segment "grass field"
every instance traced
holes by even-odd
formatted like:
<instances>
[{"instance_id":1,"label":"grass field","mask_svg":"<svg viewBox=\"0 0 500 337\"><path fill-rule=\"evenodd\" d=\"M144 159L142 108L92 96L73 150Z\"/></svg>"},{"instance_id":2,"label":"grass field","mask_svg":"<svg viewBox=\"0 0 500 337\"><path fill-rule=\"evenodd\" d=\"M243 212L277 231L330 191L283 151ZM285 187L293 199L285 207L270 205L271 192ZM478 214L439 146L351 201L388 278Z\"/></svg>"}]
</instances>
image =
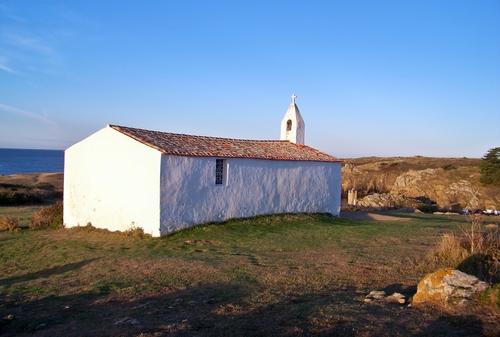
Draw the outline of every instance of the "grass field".
<instances>
[{"instance_id":1,"label":"grass field","mask_svg":"<svg viewBox=\"0 0 500 337\"><path fill-rule=\"evenodd\" d=\"M0 217L7 216L18 218L20 223L24 227L28 227L32 214L37 210L38 210L44 206L37 205L35 206L11 206L13 207L8 206L0 207Z\"/></svg>"},{"instance_id":2,"label":"grass field","mask_svg":"<svg viewBox=\"0 0 500 337\"><path fill-rule=\"evenodd\" d=\"M336 219L325 215L284 215L261 217L198 227L158 239L83 228L67 230L25 230L14 233L0 232L0 313L2 318L10 314L15 318L0 320L0 335L15 336L159 336L168 335L183 336L322 335L355 336L472 336L499 332L492 313L476 314L449 313L433 309L422 309L392 304L364 304L362 300L369 291L379 289L411 295L418 281L430 268L425 262L426 255L442 233L456 230L463 218L425 215L401 214L408 221L380 221Z\"/></svg>"}]
</instances>

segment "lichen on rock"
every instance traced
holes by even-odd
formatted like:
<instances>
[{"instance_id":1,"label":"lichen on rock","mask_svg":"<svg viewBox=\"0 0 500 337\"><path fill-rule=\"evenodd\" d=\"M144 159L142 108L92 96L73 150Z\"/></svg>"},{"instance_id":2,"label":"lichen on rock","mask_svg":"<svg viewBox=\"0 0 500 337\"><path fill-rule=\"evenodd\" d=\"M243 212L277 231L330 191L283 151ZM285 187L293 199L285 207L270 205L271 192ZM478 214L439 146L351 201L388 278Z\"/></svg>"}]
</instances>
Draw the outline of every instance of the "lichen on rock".
<instances>
[{"instance_id":1,"label":"lichen on rock","mask_svg":"<svg viewBox=\"0 0 500 337\"><path fill-rule=\"evenodd\" d=\"M419 282L416 293L413 298L412 304L428 303L439 304L448 304L465 303L474 298L475 295L485 290L489 287L487 283L480 280L476 277L451 268L442 268L435 272L427 275Z\"/></svg>"}]
</instances>

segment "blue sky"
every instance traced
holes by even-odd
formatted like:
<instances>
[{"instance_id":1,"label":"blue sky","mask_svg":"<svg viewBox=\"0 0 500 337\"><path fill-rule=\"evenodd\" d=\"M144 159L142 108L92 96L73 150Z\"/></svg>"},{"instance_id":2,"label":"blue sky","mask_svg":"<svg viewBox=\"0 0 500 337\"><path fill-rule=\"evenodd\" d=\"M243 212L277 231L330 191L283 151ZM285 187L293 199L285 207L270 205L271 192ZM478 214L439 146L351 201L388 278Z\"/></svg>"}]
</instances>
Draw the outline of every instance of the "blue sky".
<instances>
[{"instance_id":1,"label":"blue sky","mask_svg":"<svg viewBox=\"0 0 500 337\"><path fill-rule=\"evenodd\" d=\"M482 156L489 147L500 146L500 1L141 1L0 1L0 147L62 149L110 123L175 132L237 138L274 139L279 137L279 126L293 92L298 95L298 104L306 123L306 144L340 157L376 155Z\"/></svg>"}]
</instances>

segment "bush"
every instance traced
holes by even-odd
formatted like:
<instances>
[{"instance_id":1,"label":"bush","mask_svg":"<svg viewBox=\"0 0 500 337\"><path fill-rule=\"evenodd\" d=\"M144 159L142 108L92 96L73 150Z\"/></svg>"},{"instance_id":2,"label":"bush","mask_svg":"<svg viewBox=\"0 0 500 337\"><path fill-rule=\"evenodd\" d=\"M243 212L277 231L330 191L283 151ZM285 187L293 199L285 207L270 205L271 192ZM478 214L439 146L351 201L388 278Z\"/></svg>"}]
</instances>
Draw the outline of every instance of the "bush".
<instances>
[{"instance_id":1,"label":"bush","mask_svg":"<svg viewBox=\"0 0 500 337\"><path fill-rule=\"evenodd\" d=\"M0 231L16 231L20 228L19 224L19 220L17 218L6 216L8 217L0 217Z\"/></svg>"},{"instance_id":2,"label":"bush","mask_svg":"<svg viewBox=\"0 0 500 337\"><path fill-rule=\"evenodd\" d=\"M11 206L15 205L34 204L39 203L43 200L40 195L35 193L19 191L13 191L8 191L0 192L0 205Z\"/></svg>"},{"instance_id":3,"label":"bush","mask_svg":"<svg viewBox=\"0 0 500 337\"><path fill-rule=\"evenodd\" d=\"M480 166L481 177L480 178L481 183L488 185L495 185L500 186L500 147L496 147L489 150L487 154L482 158Z\"/></svg>"},{"instance_id":4,"label":"bush","mask_svg":"<svg viewBox=\"0 0 500 337\"><path fill-rule=\"evenodd\" d=\"M438 206L434 204L425 204L421 205L416 208L422 212L427 213L432 213L438 211Z\"/></svg>"},{"instance_id":5,"label":"bush","mask_svg":"<svg viewBox=\"0 0 500 337\"><path fill-rule=\"evenodd\" d=\"M39 210L33 214L31 219L30 226L31 229L54 228L63 228L63 205L60 201L51 206L43 208Z\"/></svg>"},{"instance_id":6,"label":"bush","mask_svg":"<svg viewBox=\"0 0 500 337\"><path fill-rule=\"evenodd\" d=\"M468 252L462 245L462 241L460 237L452 233L450 234L444 234L441 238L436 247L433 253L433 258L436 263L451 266L457 266L465 259L469 256Z\"/></svg>"},{"instance_id":7,"label":"bush","mask_svg":"<svg viewBox=\"0 0 500 337\"><path fill-rule=\"evenodd\" d=\"M144 232L143 228L137 227L132 227L125 231L124 232L125 235L133 237L144 238L146 234Z\"/></svg>"},{"instance_id":8,"label":"bush","mask_svg":"<svg viewBox=\"0 0 500 337\"><path fill-rule=\"evenodd\" d=\"M486 229L483 228L478 218L473 218L470 225L462 227L460 234L444 234L429 257L432 263L440 267L452 267L473 275L491 283L495 283L500 281L500 234L497 226L490 227Z\"/></svg>"},{"instance_id":9,"label":"bush","mask_svg":"<svg viewBox=\"0 0 500 337\"><path fill-rule=\"evenodd\" d=\"M447 171L450 170L456 169L456 167L452 164L445 164L447 165L443 165L442 168L442 169Z\"/></svg>"}]
</instances>

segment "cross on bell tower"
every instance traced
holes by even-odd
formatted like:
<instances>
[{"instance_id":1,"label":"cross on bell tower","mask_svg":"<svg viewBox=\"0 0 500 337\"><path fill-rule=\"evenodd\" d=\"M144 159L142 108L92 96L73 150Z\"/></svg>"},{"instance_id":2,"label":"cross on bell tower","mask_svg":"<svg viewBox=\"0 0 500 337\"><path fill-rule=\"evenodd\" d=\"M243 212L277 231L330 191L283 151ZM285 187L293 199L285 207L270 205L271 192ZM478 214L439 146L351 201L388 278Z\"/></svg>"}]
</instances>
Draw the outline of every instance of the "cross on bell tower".
<instances>
[{"instance_id":1,"label":"cross on bell tower","mask_svg":"<svg viewBox=\"0 0 500 337\"><path fill-rule=\"evenodd\" d=\"M293 94L291 95L292 100L283 119L281 123L281 133L280 140L286 140L298 144L304 144L305 138L305 125L304 121L296 104L297 95Z\"/></svg>"}]
</instances>

